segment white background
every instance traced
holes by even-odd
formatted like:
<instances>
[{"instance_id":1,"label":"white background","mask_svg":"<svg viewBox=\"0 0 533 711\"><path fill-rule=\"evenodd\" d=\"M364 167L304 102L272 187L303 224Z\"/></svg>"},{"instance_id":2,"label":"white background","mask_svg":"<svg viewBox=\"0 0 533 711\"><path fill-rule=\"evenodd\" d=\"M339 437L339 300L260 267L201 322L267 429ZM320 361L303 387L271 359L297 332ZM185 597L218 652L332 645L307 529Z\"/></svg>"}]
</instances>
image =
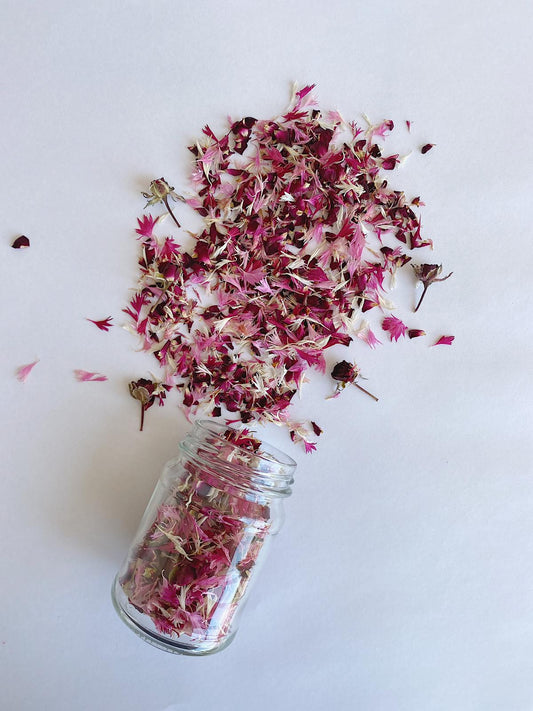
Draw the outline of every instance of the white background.
<instances>
[{"instance_id":1,"label":"white background","mask_svg":"<svg viewBox=\"0 0 533 711\"><path fill-rule=\"evenodd\" d=\"M529 1L253 1L34 2L1 2L0 50L2 95L1 166L2 460L1 493L0 686L4 709L71 711L285 710L380 711L530 711L533 707L533 483L531 435L531 340L532 7ZM316 82L321 104L356 120L363 111L374 119L391 118L398 124L390 144L412 154L394 179L408 195L423 195L423 232L436 243L426 258L454 271L452 279L431 289L417 317L412 314L413 279L391 297L409 326L425 328L429 337L370 349L362 342L331 355L357 359L379 404L352 389L336 400L324 400L332 385L314 376L297 408L324 426L317 454L305 456L276 428L267 437L298 460L297 480L284 527L249 604L234 644L220 655L197 659L168 655L140 641L117 617L110 602L109 588L161 468L189 426L174 400L148 412L145 433L138 433L138 408L127 392L127 382L157 370L155 360L135 350L138 342L121 327L104 334L83 319L113 316L117 325L136 278L137 244L133 230L144 203L139 194L153 178L164 176L180 190L187 188L188 146L206 122L221 131L227 115L269 118L286 108L292 82ZM107 383L76 383L73 368L105 372ZM25 385L14 379L16 366L41 359ZM30 250L12 251L10 243L21 232L31 237ZM454 346L428 347L442 333L456 335ZM438 145L424 157L416 150L428 140ZM194 220L180 207L186 227ZM403 120L414 122L409 136Z\"/></svg>"}]
</instances>

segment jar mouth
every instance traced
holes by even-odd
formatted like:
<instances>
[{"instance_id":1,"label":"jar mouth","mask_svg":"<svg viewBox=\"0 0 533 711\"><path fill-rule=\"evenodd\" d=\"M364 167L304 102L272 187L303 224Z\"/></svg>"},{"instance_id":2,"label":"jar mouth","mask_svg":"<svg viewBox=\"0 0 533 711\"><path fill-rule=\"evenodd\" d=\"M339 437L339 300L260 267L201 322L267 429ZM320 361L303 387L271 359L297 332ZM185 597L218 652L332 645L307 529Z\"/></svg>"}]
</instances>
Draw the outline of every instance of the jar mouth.
<instances>
[{"instance_id":1,"label":"jar mouth","mask_svg":"<svg viewBox=\"0 0 533 711\"><path fill-rule=\"evenodd\" d=\"M294 481L293 475L297 465L291 457L275 447L260 439L261 446L259 452L254 452L227 439L224 435L228 429L238 430L221 423L204 419L195 421L195 430L189 434L200 445L203 452L209 451L212 456L223 466L231 465L235 472L240 472L243 485L256 490L281 496L289 496L291 492L290 486ZM221 454L227 451L238 455L233 461ZM187 448L187 439L182 443Z\"/></svg>"}]
</instances>

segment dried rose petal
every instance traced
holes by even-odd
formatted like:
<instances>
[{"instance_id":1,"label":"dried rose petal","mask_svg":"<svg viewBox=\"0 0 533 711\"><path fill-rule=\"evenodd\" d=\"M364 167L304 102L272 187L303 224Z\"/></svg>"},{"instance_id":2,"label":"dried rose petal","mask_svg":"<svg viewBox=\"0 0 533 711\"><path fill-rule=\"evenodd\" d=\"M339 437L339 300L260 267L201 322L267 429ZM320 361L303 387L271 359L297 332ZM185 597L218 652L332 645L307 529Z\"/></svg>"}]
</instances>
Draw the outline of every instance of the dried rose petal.
<instances>
[{"instance_id":1,"label":"dried rose petal","mask_svg":"<svg viewBox=\"0 0 533 711\"><path fill-rule=\"evenodd\" d=\"M429 143L427 143L420 148L420 152L423 154L425 154L433 148L435 144Z\"/></svg>"},{"instance_id":2,"label":"dried rose petal","mask_svg":"<svg viewBox=\"0 0 533 711\"><path fill-rule=\"evenodd\" d=\"M424 336L426 335L425 331L418 329L409 329L408 332L408 337L411 339L419 337Z\"/></svg>"},{"instance_id":3,"label":"dried rose petal","mask_svg":"<svg viewBox=\"0 0 533 711\"><path fill-rule=\"evenodd\" d=\"M14 240L11 246L15 249L21 249L28 248L30 245L30 241L28 237L24 235L21 235Z\"/></svg>"}]
</instances>

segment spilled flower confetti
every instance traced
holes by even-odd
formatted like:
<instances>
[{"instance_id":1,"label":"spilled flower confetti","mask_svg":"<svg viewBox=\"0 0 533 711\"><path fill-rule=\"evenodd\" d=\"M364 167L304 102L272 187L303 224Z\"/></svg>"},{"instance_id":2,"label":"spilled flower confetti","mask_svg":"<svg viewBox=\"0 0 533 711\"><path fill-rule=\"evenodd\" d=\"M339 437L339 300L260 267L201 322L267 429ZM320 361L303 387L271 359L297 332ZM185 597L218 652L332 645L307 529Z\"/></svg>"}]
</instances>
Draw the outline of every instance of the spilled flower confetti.
<instances>
[{"instance_id":1,"label":"spilled flower confetti","mask_svg":"<svg viewBox=\"0 0 533 711\"><path fill-rule=\"evenodd\" d=\"M398 270L411 261L413 250L432 246L431 240L422 235L420 218L414 210L423 204L418 196L410 201L403 192L389 186L387 176L401 161L399 154L387 154L383 144L395 125L389 120L363 127L333 111L321 111L310 85L295 92L286 113L270 121L249 117L230 123L229 130L219 137L205 125L202 138L189 147L195 159L191 179L193 193L183 197L163 178L153 181L145 195L149 208L161 203L179 227L169 201L184 201L204 220L190 251L185 251L171 235L161 233L160 216L145 215L138 220L137 233L141 248L139 286L126 311L131 320L131 330L141 337L143 349L154 354L163 369L162 383L180 390L186 416L226 416L246 423L255 420L287 426L293 439L313 450L316 430L312 423L293 421L289 405L302 386L309 367L325 373L325 351L336 345L348 346L356 337L372 348L382 343L363 317L373 309L385 313L393 307L385 296ZM396 316L384 316L381 327L395 342L409 330Z\"/></svg>"}]
</instances>

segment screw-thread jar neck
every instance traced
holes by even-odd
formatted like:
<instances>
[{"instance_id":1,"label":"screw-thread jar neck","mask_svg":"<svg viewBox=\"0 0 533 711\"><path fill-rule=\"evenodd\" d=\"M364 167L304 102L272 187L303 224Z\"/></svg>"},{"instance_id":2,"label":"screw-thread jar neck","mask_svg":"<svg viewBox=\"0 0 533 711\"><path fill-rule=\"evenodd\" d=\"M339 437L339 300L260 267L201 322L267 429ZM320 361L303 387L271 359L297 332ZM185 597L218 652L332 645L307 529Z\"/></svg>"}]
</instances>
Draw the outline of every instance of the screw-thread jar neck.
<instances>
[{"instance_id":1,"label":"screw-thread jar neck","mask_svg":"<svg viewBox=\"0 0 533 711\"><path fill-rule=\"evenodd\" d=\"M268 443L262 442L257 451L242 447L226 438L228 426L208 420L200 420L195 423L194 428L180 444L180 448L187 457L196 460L199 465L208 465L222 479L245 492L262 494L271 497L288 497L292 493L291 486L294 481L294 472L297 464L293 459Z\"/></svg>"}]
</instances>

